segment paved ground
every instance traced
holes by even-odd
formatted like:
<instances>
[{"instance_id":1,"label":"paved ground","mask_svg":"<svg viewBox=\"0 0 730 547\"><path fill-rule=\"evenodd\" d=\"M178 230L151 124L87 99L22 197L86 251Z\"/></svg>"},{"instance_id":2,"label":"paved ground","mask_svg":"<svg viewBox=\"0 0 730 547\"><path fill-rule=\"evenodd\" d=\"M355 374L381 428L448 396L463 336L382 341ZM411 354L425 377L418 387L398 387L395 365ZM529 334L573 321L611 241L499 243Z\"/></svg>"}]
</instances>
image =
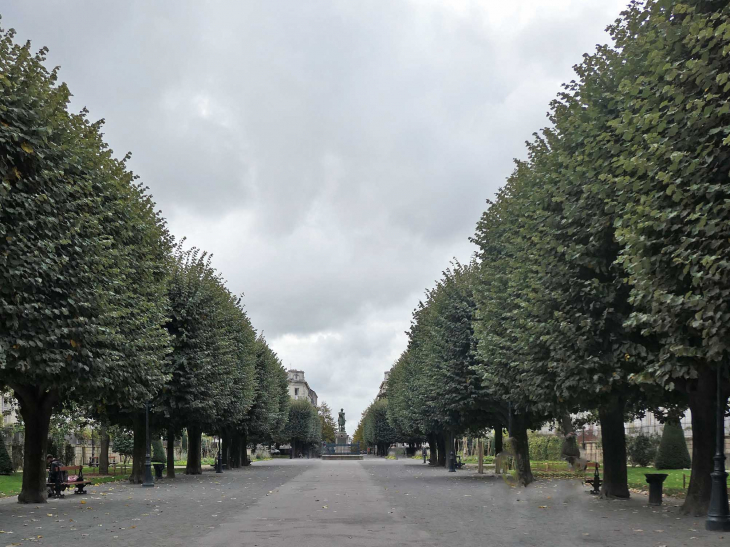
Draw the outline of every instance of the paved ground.
<instances>
[{"instance_id":1,"label":"paved ground","mask_svg":"<svg viewBox=\"0 0 730 547\"><path fill-rule=\"evenodd\" d=\"M508 487L501 478L477 475L471 471L451 473L410 460L372 459L361 461L277 460L254 463L251 467L218 475L209 471L198 477L181 476L173 481L161 481L154 490L118 483L93 487L87 497L72 496L42 505L21 506L9 499L0 501L0 546L34 543L62 547L93 545L126 546L253 546L384 546L396 545L441 546L445 544L505 546L642 546L727 545L730 537L704 532L704 521L680 516L674 502L657 509L647 507L644 495L627 501L603 501L590 496L577 481L542 481L526 489Z\"/></svg>"}]
</instances>

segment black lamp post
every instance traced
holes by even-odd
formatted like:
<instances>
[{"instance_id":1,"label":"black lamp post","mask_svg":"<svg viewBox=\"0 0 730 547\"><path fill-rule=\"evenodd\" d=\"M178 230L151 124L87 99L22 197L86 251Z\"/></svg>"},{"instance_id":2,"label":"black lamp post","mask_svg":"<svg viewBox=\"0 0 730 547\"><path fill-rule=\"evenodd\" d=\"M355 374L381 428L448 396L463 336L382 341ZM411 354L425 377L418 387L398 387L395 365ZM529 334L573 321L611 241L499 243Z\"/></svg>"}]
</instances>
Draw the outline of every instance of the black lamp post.
<instances>
[{"instance_id":1,"label":"black lamp post","mask_svg":"<svg viewBox=\"0 0 730 547\"><path fill-rule=\"evenodd\" d=\"M714 469L711 475L712 481L710 505L706 522L706 529L713 531L730 531L730 513L728 504L727 479L727 474L725 470L724 439L724 417L726 405L726 400L723 396L722 383L722 367L718 365L717 376L716 425L716 452L714 458Z\"/></svg>"},{"instance_id":2,"label":"black lamp post","mask_svg":"<svg viewBox=\"0 0 730 547\"><path fill-rule=\"evenodd\" d=\"M154 487L154 482L152 473L151 454L151 447L149 425L149 403L145 403L145 419L146 441L146 447L145 470L144 481L142 485L144 487Z\"/></svg>"}]
</instances>

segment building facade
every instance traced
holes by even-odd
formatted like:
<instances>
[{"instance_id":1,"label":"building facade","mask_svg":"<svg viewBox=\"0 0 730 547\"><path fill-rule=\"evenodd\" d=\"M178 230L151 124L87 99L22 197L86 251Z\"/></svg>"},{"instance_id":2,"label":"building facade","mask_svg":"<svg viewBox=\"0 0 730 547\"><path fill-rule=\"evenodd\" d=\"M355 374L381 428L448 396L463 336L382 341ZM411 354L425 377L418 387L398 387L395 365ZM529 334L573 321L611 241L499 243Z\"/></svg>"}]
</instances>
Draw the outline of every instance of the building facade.
<instances>
[{"instance_id":1,"label":"building facade","mask_svg":"<svg viewBox=\"0 0 730 547\"><path fill-rule=\"evenodd\" d=\"M386 396L388 377L389 379L390 370L384 372L384 378L380 385L379 390L379 392L377 398L382 398Z\"/></svg>"},{"instance_id":2,"label":"building facade","mask_svg":"<svg viewBox=\"0 0 730 547\"><path fill-rule=\"evenodd\" d=\"M0 393L0 426L9 426L17 423L17 409L12 398L7 394Z\"/></svg>"},{"instance_id":3,"label":"building facade","mask_svg":"<svg viewBox=\"0 0 730 547\"><path fill-rule=\"evenodd\" d=\"M291 398L296 400L305 399L309 401L316 408L318 399L315 391L311 389L305 378L304 371L293 369L289 369L288 374L289 394Z\"/></svg>"}]
</instances>

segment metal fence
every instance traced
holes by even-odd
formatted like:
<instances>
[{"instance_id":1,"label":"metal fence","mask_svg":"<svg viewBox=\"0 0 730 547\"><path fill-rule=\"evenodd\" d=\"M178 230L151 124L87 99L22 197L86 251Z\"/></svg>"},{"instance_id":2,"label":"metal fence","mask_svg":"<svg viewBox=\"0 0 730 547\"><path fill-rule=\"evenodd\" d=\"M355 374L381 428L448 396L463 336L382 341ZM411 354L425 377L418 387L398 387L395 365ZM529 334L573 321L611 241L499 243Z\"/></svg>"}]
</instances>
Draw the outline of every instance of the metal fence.
<instances>
[{"instance_id":1,"label":"metal fence","mask_svg":"<svg viewBox=\"0 0 730 547\"><path fill-rule=\"evenodd\" d=\"M322 454L325 455L348 454L360 454L360 443L346 444L342 445L338 445L334 443L323 443L322 448Z\"/></svg>"}]
</instances>

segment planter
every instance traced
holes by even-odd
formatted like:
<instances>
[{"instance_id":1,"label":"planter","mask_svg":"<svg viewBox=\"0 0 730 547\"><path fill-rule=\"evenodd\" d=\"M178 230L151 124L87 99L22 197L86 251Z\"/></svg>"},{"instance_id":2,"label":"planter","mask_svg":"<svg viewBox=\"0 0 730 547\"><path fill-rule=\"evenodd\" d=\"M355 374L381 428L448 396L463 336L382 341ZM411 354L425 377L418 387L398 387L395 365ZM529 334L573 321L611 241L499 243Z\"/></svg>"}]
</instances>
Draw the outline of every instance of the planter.
<instances>
[{"instance_id":1,"label":"planter","mask_svg":"<svg viewBox=\"0 0 730 547\"><path fill-rule=\"evenodd\" d=\"M668 476L668 474L658 473L645 473L646 481L649 485L649 505L658 506L662 504L662 499L663 483Z\"/></svg>"}]
</instances>

